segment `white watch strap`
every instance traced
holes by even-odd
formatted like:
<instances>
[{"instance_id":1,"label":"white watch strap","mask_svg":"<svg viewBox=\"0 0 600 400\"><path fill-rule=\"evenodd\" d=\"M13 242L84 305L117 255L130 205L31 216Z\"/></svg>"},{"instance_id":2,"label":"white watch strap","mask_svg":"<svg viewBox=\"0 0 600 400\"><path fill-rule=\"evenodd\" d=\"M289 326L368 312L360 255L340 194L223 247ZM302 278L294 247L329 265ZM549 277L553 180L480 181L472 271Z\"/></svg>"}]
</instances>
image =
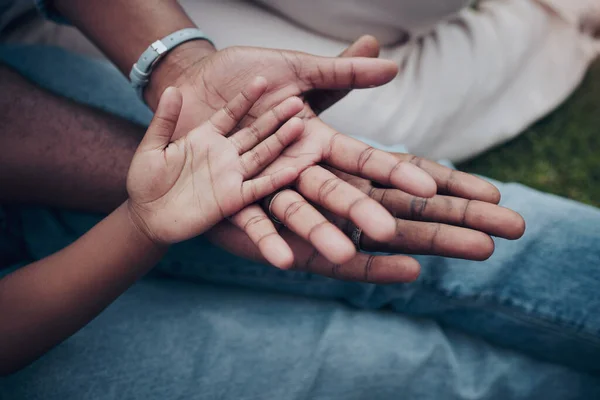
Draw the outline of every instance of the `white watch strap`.
<instances>
[{"instance_id":1,"label":"white watch strap","mask_svg":"<svg viewBox=\"0 0 600 400\"><path fill-rule=\"evenodd\" d=\"M129 76L132 86L142 101L144 101L143 96L143 91L149 82L153 67L157 62L165 54L182 43L193 40L204 40L209 41L212 45L212 41L205 36L203 32L196 28L186 28L173 33L160 40L155 41L144 51L138 60L133 66Z\"/></svg>"}]
</instances>

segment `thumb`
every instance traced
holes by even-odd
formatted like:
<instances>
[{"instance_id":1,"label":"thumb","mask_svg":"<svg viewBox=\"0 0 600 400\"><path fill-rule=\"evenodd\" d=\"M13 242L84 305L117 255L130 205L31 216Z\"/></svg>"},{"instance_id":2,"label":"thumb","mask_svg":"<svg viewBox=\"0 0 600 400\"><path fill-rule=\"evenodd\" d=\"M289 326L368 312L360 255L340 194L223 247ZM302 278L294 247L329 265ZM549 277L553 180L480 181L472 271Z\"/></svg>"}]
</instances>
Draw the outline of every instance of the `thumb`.
<instances>
[{"instance_id":1,"label":"thumb","mask_svg":"<svg viewBox=\"0 0 600 400\"><path fill-rule=\"evenodd\" d=\"M175 131L182 107L183 101L181 93L179 89L174 87L169 87L163 93L159 101L158 107L146 133L139 146L139 151L149 151L166 148L170 142Z\"/></svg>"},{"instance_id":2,"label":"thumb","mask_svg":"<svg viewBox=\"0 0 600 400\"><path fill-rule=\"evenodd\" d=\"M338 57L362 57L377 58L379 55L380 47L379 43L375 37L368 35L364 35L359 38L342 52Z\"/></svg>"},{"instance_id":3,"label":"thumb","mask_svg":"<svg viewBox=\"0 0 600 400\"><path fill-rule=\"evenodd\" d=\"M345 97L353 89L342 89L340 90L318 90L310 92L305 97L306 100L317 115L333 105ZM377 58L379 55L380 47L377 39L369 35L363 35L342 52L338 57L346 58L349 57L362 57Z\"/></svg>"},{"instance_id":4,"label":"thumb","mask_svg":"<svg viewBox=\"0 0 600 400\"><path fill-rule=\"evenodd\" d=\"M303 91L318 89L337 90L342 89L365 88L380 86L392 80L398 74L398 67L396 63L390 60L365 57L348 56L340 57L322 57L299 53L295 59L295 71L300 82L304 84Z\"/></svg>"}]
</instances>

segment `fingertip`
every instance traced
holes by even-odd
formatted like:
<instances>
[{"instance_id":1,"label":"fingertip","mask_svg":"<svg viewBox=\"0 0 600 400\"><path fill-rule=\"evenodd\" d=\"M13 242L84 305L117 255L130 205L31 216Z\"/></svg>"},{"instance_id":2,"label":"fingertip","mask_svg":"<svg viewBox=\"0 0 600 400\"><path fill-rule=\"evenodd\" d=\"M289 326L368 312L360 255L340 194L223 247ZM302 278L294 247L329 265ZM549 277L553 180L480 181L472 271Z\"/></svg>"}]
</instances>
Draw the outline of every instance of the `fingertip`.
<instances>
[{"instance_id":1,"label":"fingertip","mask_svg":"<svg viewBox=\"0 0 600 400\"><path fill-rule=\"evenodd\" d=\"M469 175L476 179L475 182L479 181L479 185L471 184L470 187L480 193L477 199L483 201L494 204L499 204L501 200L501 194L499 189L495 185L488 181L482 178L473 175Z\"/></svg>"},{"instance_id":2,"label":"fingertip","mask_svg":"<svg viewBox=\"0 0 600 400\"><path fill-rule=\"evenodd\" d=\"M287 99L284 103L284 114L281 116L287 119L287 118L291 118L301 112L304 107L304 102L298 97L294 96Z\"/></svg>"},{"instance_id":3,"label":"fingertip","mask_svg":"<svg viewBox=\"0 0 600 400\"><path fill-rule=\"evenodd\" d=\"M242 90L242 94L246 99L252 103L256 102L266 91L268 86L267 81L263 76L257 76Z\"/></svg>"},{"instance_id":4,"label":"fingertip","mask_svg":"<svg viewBox=\"0 0 600 400\"><path fill-rule=\"evenodd\" d=\"M288 248L285 252L282 248L278 251L274 252L274 254L267 259L271 264L279 269L284 270L289 270L293 268L294 264L294 257L292 251Z\"/></svg>"},{"instance_id":5,"label":"fingertip","mask_svg":"<svg viewBox=\"0 0 600 400\"><path fill-rule=\"evenodd\" d=\"M270 264L280 269L285 270L291 269L294 264L294 256L292 251L288 244L279 235L271 235L270 239L264 240L260 243L260 249L262 254Z\"/></svg>"},{"instance_id":6,"label":"fingertip","mask_svg":"<svg viewBox=\"0 0 600 400\"><path fill-rule=\"evenodd\" d=\"M514 221L510 224L514 227L513 230L506 238L510 240L517 240L521 238L525 234L526 230L526 222L524 218L518 213L513 211L514 214L512 218Z\"/></svg>"},{"instance_id":7,"label":"fingertip","mask_svg":"<svg viewBox=\"0 0 600 400\"><path fill-rule=\"evenodd\" d=\"M301 118L297 117L292 117L288 122L292 131L297 133L300 134L302 133L305 127L304 121Z\"/></svg>"},{"instance_id":8,"label":"fingertip","mask_svg":"<svg viewBox=\"0 0 600 400\"><path fill-rule=\"evenodd\" d=\"M378 242L387 242L393 240L396 235L396 220L381 204L373 202L366 202L356 207L352 208L349 216L355 225L361 228L364 234L368 235L372 239Z\"/></svg>"},{"instance_id":9,"label":"fingertip","mask_svg":"<svg viewBox=\"0 0 600 400\"><path fill-rule=\"evenodd\" d=\"M297 107L302 108L304 107L304 103L302 99L301 99L297 96L293 96L288 99L288 100L291 104Z\"/></svg>"},{"instance_id":10,"label":"fingertip","mask_svg":"<svg viewBox=\"0 0 600 400\"><path fill-rule=\"evenodd\" d=\"M474 241L473 246L469 246L474 249L479 248L479 251L474 255L473 260L476 261L485 261L489 259L493 255L495 251L495 243L493 239L488 235L481 233L480 236L483 236L479 242L482 244L476 244L476 241Z\"/></svg>"},{"instance_id":11,"label":"fingertip","mask_svg":"<svg viewBox=\"0 0 600 400\"><path fill-rule=\"evenodd\" d=\"M500 203L501 199L501 193L497 187L491 184L489 184L493 187L493 191L490 194L490 202L497 205Z\"/></svg>"},{"instance_id":12,"label":"fingertip","mask_svg":"<svg viewBox=\"0 0 600 400\"><path fill-rule=\"evenodd\" d=\"M397 63L391 60L378 58L372 60L376 61L380 61L379 68L381 68L381 72L382 76L386 76L388 80L391 80L397 76L400 71L400 69Z\"/></svg>"},{"instance_id":13,"label":"fingertip","mask_svg":"<svg viewBox=\"0 0 600 400\"><path fill-rule=\"evenodd\" d=\"M334 264L343 264L351 260L356 254L356 248L347 236L342 233L339 229L332 224L329 223L321 225L320 229L315 229L309 239L322 256Z\"/></svg>"},{"instance_id":14,"label":"fingertip","mask_svg":"<svg viewBox=\"0 0 600 400\"><path fill-rule=\"evenodd\" d=\"M352 245L347 244L349 243L344 243L344 245L340 246L336 252L332 252L330 256L326 257L329 261L335 264L339 264L339 265L347 263L355 257L357 252L355 247Z\"/></svg>"},{"instance_id":15,"label":"fingertip","mask_svg":"<svg viewBox=\"0 0 600 400\"><path fill-rule=\"evenodd\" d=\"M430 198L436 195L437 191L437 185L433 177L419 167L408 162L403 162L397 169L395 174L391 177L392 183L397 188L419 197Z\"/></svg>"},{"instance_id":16,"label":"fingertip","mask_svg":"<svg viewBox=\"0 0 600 400\"><path fill-rule=\"evenodd\" d=\"M356 44L361 46L364 50L364 54L361 54L361 56L372 57L378 57L380 50L380 45L378 40L372 35L367 34L360 37L355 43Z\"/></svg>"},{"instance_id":17,"label":"fingertip","mask_svg":"<svg viewBox=\"0 0 600 400\"><path fill-rule=\"evenodd\" d=\"M411 258L406 261L405 267L401 278L403 283L408 283L416 281L420 277L421 267L417 259Z\"/></svg>"},{"instance_id":18,"label":"fingertip","mask_svg":"<svg viewBox=\"0 0 600 400\"><path fill-rule=\"evenodd\" d=\"M396 225L393 217L389 216L384 219L380 218L373 218L373 225L378 228L368 235L371 236L375 241L382 242L387 242L393 240L396 235Z\"/></svg>"},{"instance_id":19,"label":"fingertip","mask_svg":"<svg viewBox=\"0 0 600 400\"><path fill-rule=\"evenodd\" d=\"M258 76L252 81L252 85L258 89L261 89L266 90L268 83L266 78L262 76Z\"/></svg>"}]
</instances>

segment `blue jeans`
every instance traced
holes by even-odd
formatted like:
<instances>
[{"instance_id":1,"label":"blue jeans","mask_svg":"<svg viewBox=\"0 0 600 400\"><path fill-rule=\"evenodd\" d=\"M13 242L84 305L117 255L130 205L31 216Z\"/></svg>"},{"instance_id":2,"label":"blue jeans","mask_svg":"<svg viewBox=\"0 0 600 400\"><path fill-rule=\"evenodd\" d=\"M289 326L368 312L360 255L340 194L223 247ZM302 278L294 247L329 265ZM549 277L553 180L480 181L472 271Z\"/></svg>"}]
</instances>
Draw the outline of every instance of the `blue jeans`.
<instances>
[{"instance_id":1,"label":"blue jeans","mask_svg":"<svg viewBox=\"0 0 600 400\"><path fill-rule=\"evenodd\" d=\"M396 398L503 399L507 398L586 399L600 396L600 353L600 210L513 184L496 183L502 192L504 205L523 214L529 227L525 236L515 243L496 239L496 254L483 263L422 256L423 276L413 284L384 286L337 281L298 271L281 271L237 258L199 238L174 246L152 275L138 283L92 323L24 371L0 381L0 399L117 398L199 398L381 399ZM30 79L52 91L141 123L147 123L151 114L135 97L124 79L110 66L50 48L6 47L0 50L0 57ZM98 221L101 216L40 208L13 209L28 255L37 260L65 246ZM246 292L233 286L254 289Z\"/></svg>"}]
</instances>

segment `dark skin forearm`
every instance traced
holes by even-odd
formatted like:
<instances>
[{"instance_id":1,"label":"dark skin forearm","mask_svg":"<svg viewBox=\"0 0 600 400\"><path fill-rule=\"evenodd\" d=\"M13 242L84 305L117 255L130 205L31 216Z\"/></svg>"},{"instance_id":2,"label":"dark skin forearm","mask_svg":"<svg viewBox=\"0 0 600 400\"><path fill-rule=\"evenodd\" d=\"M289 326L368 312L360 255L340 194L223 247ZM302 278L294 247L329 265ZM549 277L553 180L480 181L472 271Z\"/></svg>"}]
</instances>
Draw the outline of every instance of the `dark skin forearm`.
<instances>
[{"instance_id":1,"label":"dark skin forearm","mask_svg":"<svg viewBox=\"0 0 600 400\"><path fill-rule=\"evenodd\" d=\"M0 65L0 118L3 128L0 132L0 149L4 150L0 162L0 203L15 203L38 204L91 211L110 212L126 199L126 177L130 162L145 129L100 111L89 108L49 93L36 87L8 68ZM9 95L18 92L19 96Z\"/></svg>"},{"instance_id":2,"label":"dark skin forearm","mask_svg":"<svg viewBox=\"0 0 600 400\"><path fill-rule=\"evenodd\" d=\"M179 30L196 26L187 15L176 0L54 0L53 5L102 50L113 63L127 76L133 65L142 53L151 43ZM145 93L146 99L151 108L154 108L160 95L174 76L180 75L187 66L185 54L190 51L199 54L209 54L215 51L214 47L207 41L195 40L181 45L168 53L155 68L148 88Z\"/></svg>"},{"instance_id":3,"label":"dark skin forearm","mask_svg":"<svg viewBox=\"0 0 600 400\"><path fill-rule=\"evenodd\" d=\"M0 280L0 371L0 376L15 372L40 356L86 325L155 264L166 250L166 246L157 245L141 232L131 219L128 207L126 202L70 246L46 258L19 269Z\"/></svg>"}]
</instances>

